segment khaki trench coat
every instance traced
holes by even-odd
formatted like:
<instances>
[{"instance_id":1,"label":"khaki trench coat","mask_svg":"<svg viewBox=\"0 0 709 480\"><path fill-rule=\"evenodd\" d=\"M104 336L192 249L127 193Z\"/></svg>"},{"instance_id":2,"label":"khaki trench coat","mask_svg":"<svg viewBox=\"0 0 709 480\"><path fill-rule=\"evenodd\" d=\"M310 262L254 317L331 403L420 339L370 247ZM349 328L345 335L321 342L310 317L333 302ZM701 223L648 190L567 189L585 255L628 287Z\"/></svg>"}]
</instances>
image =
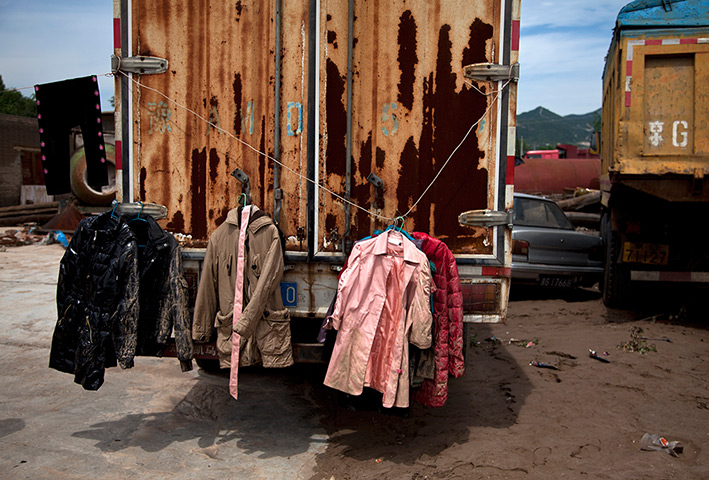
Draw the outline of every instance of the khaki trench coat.
<instances>
[{"instance_id":1,"label":"khaki trench coat","mask_svg":"<svg viewBox=\"0 0 709 480\"><path fill-rule=\"evenodd\" d=\"M214 326L217 331L216 343L222 368L230 368L231 336L233 330L242 336L240 356L240 366L246 366L262 363L264 367L285 367L293 364L290 324L290 317L282 302L280 286L284 268L284 260L278 231L271 218L259 211L253 214L247 229L244 281L244 305L240 320L233 326L233 310L239 230L240 209L231 209L225 222L219 226L209 239L196 299L192 332L194 340L198 342L210 341Z\"/></svg>"}]
</instances>

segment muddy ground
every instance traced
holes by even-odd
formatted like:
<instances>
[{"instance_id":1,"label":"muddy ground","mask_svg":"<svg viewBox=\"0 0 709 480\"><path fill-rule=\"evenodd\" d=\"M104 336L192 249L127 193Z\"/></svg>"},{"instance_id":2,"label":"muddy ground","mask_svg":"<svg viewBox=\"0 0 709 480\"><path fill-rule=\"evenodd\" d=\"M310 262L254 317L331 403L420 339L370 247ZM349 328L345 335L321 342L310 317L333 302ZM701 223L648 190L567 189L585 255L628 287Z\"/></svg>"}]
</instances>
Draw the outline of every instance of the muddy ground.
<instances>
[{"instance_id":1,"label":"muddy ground","mask_svg":"<svg viewBox=\"0 0 709 480\"><path fill-rule=\"evenodd\" d=\"M657 291L632 311L608 311L602 304L598 291L548 292L513 287L507 322L502 325L475 325L465 377L450 380L449 400L443 408L428 409L414 403L408 412L381 412L366 402L353 411L337 392L322 386L323 368L310 365L280 370L246 369L240 373L240 400L228 397L228 374L202 371L181 372L175 359L138 358L132 370L108 369L105 385L97 392L84 392L68 375L46 368L50 342L56 318L55 295L58 264L64 249L57 245L7 248L0 256L0 400L1 478L70 479L305 479L322 480L371 479L709 479L709 364L709 320L701 307L688 310L655 301L675 297ZM664 452L640 450L640 441L646 431L683 444L683 452L675 458ZM644 329L634 351L648 346L646 354L617 347L629 341L634 328ZM532 367L532 360L549 364L557 369ZM593 348L605 362L588 356Z\"/></svg>"},{"instance_id":2,"label":"muddy ground","mask_svg":"<svg viewBox=\"0 0 709 480\"><path fill-rule=\"evenodd\" d=\"M709 323L699 310L690 314L680 307L648 302L632 311L608 311L602 304L598 291L548 292L514 287L506 325L476 326L466 377L450 381L450 399L444 407L432 410L414 404L407 419L371 411L351 411L333 401L324 422L330 438L325 454L317 455L315 479L549 479L572 478L614 479L709 479L709 362ZM669 441L680 440L684 450L676 458L665 452L640 450L640 441L645 433L659 434ZM631 348L621 349L619 345L633 341L633 334L653 340L636 339ZM557 369L531 367L532 360L548 364ZM590 357L589 349L594 349L603 361Z\"/></svg>"}]
</instances>

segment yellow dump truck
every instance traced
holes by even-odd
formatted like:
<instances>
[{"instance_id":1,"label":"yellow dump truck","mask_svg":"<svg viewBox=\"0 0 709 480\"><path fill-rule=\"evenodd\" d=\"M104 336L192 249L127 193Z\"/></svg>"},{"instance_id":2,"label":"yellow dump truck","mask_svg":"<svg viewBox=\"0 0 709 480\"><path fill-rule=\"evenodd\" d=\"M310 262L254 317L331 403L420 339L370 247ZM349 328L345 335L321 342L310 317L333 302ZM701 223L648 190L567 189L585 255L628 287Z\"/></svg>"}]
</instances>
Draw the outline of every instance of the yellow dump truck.
<instances>
[{"instance_id":1,"label":"yellow dump truck","mask_svg":"<svg viewBox=\"0 0 709 480\"><path fill-rule=\"evenodd\" d=\"M704 0L643 0L629 3L619 13L606 61L603 79L602 155L601 184L603 208L602 233L606 249L606 264L602 288L604 303L610 307L625 307L643 287L656 287L663 295L686 294L696 287L709 287L709 169L709 3Z\"/></svg>"}]
</instances>

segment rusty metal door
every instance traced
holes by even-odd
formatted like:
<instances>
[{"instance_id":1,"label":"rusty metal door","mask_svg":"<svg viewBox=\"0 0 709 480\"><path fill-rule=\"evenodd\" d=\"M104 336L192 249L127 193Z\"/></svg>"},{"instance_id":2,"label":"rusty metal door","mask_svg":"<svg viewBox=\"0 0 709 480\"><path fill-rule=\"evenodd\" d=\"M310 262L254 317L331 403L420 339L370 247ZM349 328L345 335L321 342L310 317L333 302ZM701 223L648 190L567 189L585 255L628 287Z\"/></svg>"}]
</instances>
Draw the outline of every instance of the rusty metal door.
<instances>
[{"instance_id":1,"label":"rusty metal door","mask_svg":"<svg viewBox=\"0 0 709 480\"><path fill-rule=\"evenodd\" d=\"M286 234L288 251L296 257L342 260L351 243L404 216L406 230L426 232L445 241L460 259L505 268L504 227L470 229L458 224L458 214L471 209L508 210L511 206L511 168L506 168L508 155L514 151L516 85L505 80L469 81L463 75L465 65L477 63L511 65L517 61L519 0L443 1L286 0L221 2L121 2L121 7L130 18L130 38L119 51L125 56L153 56L169 61L167 72L155 75L130 74L129 89L117 95L117 103L131 106L123 115L125 174L132 199L164 204L169 208L165 228L205 240L236 204L242 186L229 175L237 167L249 176L252 201L275 217Z\"/></svg>"}]
</instances>

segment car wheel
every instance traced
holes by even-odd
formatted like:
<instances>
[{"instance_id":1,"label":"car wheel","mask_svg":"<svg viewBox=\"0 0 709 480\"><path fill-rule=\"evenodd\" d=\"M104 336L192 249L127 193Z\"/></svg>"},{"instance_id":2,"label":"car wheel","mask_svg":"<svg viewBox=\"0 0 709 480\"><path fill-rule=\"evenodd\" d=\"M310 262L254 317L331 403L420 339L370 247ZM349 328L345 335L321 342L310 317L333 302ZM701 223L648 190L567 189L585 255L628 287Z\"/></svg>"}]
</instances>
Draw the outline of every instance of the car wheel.
<instances>
[{"instance_id":1,"label":"car wheel","mask_svg":"<svg viewBox=\"0 0 709 480\"><path fill-rule=\"evenodd\" d=\"M621 244L620 235L610 227L610 221L606 221L604 216L605 229L604 227L605 259L605 264L603 280L603 304L610 308L622 308L627 305L630 291L630 280L629 269L624 265L618 261L620 254Z\"/></svg>"}]
</instances>

